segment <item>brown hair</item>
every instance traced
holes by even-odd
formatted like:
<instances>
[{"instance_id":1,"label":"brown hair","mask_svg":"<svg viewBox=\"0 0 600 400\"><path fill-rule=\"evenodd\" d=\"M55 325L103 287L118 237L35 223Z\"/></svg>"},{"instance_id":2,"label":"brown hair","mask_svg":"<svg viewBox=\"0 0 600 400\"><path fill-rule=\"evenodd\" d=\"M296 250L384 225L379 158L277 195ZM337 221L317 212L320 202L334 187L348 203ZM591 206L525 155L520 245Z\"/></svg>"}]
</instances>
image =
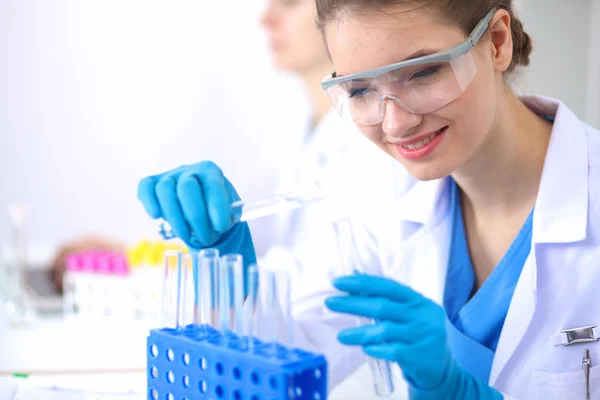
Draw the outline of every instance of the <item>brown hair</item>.
<instances>
[{"instance_id":1,"label":"brown hair","mask_svg":"<svg viewBox=\"0 0 600 400\"><path fill-rule=\"evenodd\" d=\"M343 13L352 12L369 12L373 10L385 8L396 5L414 5L439 10L445 18L455 22L467 35L472 31L480 20L484 18L489 11L494 8L507 10L511 18L511 28L513 44L513 57L507 72L513 71L518 65L525 66L529 65L529 57L532 50L531 38L524 30L521 22L515 15L512 4L512 0L316 0L317 12L317 24L323 33L325 25Z\"/></svg>"}]
</instances>

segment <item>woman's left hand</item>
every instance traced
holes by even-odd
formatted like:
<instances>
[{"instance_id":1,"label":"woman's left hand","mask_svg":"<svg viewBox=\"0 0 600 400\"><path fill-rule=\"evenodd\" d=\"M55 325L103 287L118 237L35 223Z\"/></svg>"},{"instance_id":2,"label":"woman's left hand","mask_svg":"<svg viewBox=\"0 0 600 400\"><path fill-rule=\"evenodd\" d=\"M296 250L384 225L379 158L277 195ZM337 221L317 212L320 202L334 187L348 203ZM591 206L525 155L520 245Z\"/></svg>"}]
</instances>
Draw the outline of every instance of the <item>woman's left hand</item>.
<instances>
[{"instance_id":1,"label":"woman's left hand","mask_svg":"<svg viewBox=\"0 0 600 400\"><path fill-rule=\"evenodd\" d=\"M348 345L358 345L363 347L365 353L373 357L398 363L411 388L411 398L426 399L502 399L502 395L460 368L454 359L447 342L445 312L442 307L406 286L386 278L357 274L336 279L333 283L338 290L348 293L347 295L329 297L326 301L326 306L333 311L350 314L375 320L374 324L344 330L339 333L338 338L341 343Z\"/></svg>"}]
</instances>

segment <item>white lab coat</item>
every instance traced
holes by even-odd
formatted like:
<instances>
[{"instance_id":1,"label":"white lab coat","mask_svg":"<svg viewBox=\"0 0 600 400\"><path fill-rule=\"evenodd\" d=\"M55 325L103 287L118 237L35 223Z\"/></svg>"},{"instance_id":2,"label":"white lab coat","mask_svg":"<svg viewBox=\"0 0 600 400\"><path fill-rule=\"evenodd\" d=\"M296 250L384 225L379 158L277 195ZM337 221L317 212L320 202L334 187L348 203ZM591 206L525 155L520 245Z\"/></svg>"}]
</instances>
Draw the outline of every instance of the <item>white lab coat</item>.
<instances>
[{"instance_id":1,"label":"white lab coat","mask_svg":"<svg viewBox=\"0 0 600 400\"><path fill-rule=\"evenodd\" d=\"M506 399L584 399L585 391L582 363L584 348L590 348L593 365L590 380L591 398L600 399L600 342L566 346L554 344L562 330L600 324L600 305L598 298L600 283L600 132L583 123L563 104L551 99L539 97L522 98L533 110L542 115L556 115L542 177L533 222L532 247L515 290L493 361L489 384L504 393ZM377 203L364 203L362 215L354 218L354 228L364 265L368 272L389 277L409 285L441 305L449 250L451 226L448 179L414 183L401 174L395 177L401 184L395 186L381 174L372 177L383 188L393 186L397 196L382 197ZM328 360L330 387L335 386L364 362L360 349L341 346L335 337L339 330L353 324L350 318L324 310L323 299L334 292L330 284L330 277L343 273L336 264L325 263L319 254L305 261L302 254L295 253L297 263L308 262L297 268L303 278L295 282L295 341L297 346L325 353Z\"/></svg>"}]
</instances>

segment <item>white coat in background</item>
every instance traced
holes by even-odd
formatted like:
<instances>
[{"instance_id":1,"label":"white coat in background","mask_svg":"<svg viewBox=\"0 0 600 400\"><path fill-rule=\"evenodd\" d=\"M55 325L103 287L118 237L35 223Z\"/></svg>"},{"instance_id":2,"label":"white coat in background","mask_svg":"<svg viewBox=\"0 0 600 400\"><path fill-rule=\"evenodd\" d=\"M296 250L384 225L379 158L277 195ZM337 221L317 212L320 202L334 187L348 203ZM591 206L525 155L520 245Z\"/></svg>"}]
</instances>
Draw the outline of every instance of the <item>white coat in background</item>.
<instances>
[{"instance_id":1,"label":"white coat in background","mask_svg":"<svg viewBox=\"0 0 600 400\"><path fill-rule=\"evenodd\" d=\"M590 389L592 399L600 399L600 342L566 346L556 343L562 330L600 324L600 147L600 132L583 123L563 103L543 97L524 97L526 104L539 115L556 116L547 153L533 219L532 247L515 290L495 354L489 384L504 393L506 399L585 399L585 379L582 367L584 348L590 348L592 361ZM385 171L371 177L379 187L396 189L396 196L387 196L374 203L363 203L362 216L354 219L354 227L364 267L372 274L385 276L409 285L438 304L442 303L450 240L452 218L449 207L449 178L414 183L405 177L396 176L396 182L404 182L395 187ZM338 330L352 325L352 319L324 310L323 299L334 293L330 283L330 277L343 274L338 265L299 244L295 256L302 279L294 281L296 346L324 353L328 359L330 387L334 386L354 371L364 360L360 349L342 346L336 339ZM315 235L320 242L320 232L313 231L305 236Z\"/></svg>"},{"instance_id":2,"label":"white coat in background","mask_svg":"<svg viewBox=\"0 0 600 400\"><path fill-rule=\"evenodd\" d=\"M318 179L326 194L326 201L312 204L274 218L274 233L268 237L273 242L263 258L258 259L261 268L284 268L291 272L293 315L301 319L317 316L314 326L302 332L299 337L299 347L315 350L322 339L319 326L323 323L323 330L331 335L332 325L319 313L326 312L323 306L324 298L334 290L331 284L332 278L346 274L342 266L331 222L331 207L340 216L346 215L349 209L377 207L390 202L416 182L398 162L380 150L360 133L354 125L343 121L332 108L297 147L296 156L290 156L293 151L285 151L286 161L277 163L279 169L279 187L286 188L302 187ZM338 366L335 357L328 357L330 370L340 370L329 379L330 389L339 384L358 365ZM347 351L349 349L336 342L325 344L330 348L318 350L327 354ZM361 400L366 400L363 394L372 392L372 383L367 381L366 386L358 395ZM342 397L349 400L346 394L355 383L349 382L340 389ZM351 319L341 319L336 316L334 324L347 325ZM350 352L362 363L360 349Z\"/></svg>"}]
</instances>

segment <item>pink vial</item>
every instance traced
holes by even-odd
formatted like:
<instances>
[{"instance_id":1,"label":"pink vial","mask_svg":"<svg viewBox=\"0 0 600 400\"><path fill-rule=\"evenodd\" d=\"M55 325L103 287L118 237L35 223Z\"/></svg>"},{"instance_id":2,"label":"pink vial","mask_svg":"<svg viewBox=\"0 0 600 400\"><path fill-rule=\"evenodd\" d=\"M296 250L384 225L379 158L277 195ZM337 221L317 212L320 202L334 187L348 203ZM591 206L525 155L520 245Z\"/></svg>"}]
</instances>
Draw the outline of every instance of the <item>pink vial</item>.
<instances>
[{"instance_id":1,"label":"pink vial","mask_svg":"<svg viewBox=\"0 0 600 400\"><path fill-rule=\"evenodd\" d=\"M102 274L111 274L111 254L107 252L98 252L95 256L95 271Z\"/></svg>"},{"instance_id":2,"label":"pink vial","mask_svg":"<svg viewBox=\"0 0 600 400\"><path fill-rule=\"evenodd\" d=\"M79 254L69 254L66 259L66 269L69 271L81 271L83 268L83 263Z\"/></svg>"},{"instance_id":3,"label":"pink vial","mask_svg":"<svg viewBox=\"0 0 600 400\"><path fill-rule=\"evenodd\" d=\"M86 253L81 253L80 258L81 258L82 266L82 271L89 272L95 272L96 268L96 254L93 252L84 252Z\"/></svg>"},{"instance_id":4,"label":"pink vial","mask_svg":"<svg viewBox=\"0 0 600 400\"><path fill-rule=\"evenodd\" d=\"M111 258L112 273L116 275L128 275L129 271L129 269L125 255L121 254L114 254Z\"/></svg>"}]
</instances>

